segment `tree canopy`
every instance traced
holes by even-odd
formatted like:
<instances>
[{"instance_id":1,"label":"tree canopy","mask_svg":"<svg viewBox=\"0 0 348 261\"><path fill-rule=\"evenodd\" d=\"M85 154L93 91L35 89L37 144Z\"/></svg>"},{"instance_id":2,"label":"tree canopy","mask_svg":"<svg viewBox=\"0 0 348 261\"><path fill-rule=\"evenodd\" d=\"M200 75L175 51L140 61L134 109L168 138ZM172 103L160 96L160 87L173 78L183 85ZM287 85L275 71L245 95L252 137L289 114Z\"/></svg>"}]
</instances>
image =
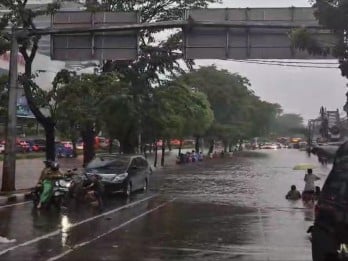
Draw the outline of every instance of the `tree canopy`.
<instances>
[{"instance_id":1,"label":"tree canopy","mask_svg":"<svg viewBox=\"0 0 348 261\"><path fill-rule=\"evenodd\" d=\"M177 78L178 81L183 83L206 94L213 110L214 114L214 121L208 133L211 136L222 140L227 144L239 139L267 134L273 120L276 116L280 107L279 105L261 101L250 88L250 84L248 79L236 73L231 73L225 70L219 70L214 66L209 66L200 68Z\"/></svg>"},{"instance_id":2,"label":"tree canopy","mask_svg":"<svg viewBox=\"0 0 348 261\"><path fill-rule=\"evenodd\" d=\"M303 119L301 115L297 114L290 113L286 113L281 115L280 115L275 119L274 124L272 130L273 133L282 136L286 136L299 134L303 133L304 129Z\"/></svg>"},{"instance_id":3,"label":"tree canopy","mask_svg":"<svg viewBox=\"0 0 348 261\"><path fill-rule=\"evenodd\" d=\"M292 44L297 48L301 50L306 50L313 55L326 55L330 54L339 59L339 67L343 76L348 78L348 45L346 32L348 28L348 1L344 0L310 0L315 10L314 14L320 25L332 31L333 37L329 42L316 39L306 29L302 28L294 30L291 34Z\"/></svg>"}]
</instances>

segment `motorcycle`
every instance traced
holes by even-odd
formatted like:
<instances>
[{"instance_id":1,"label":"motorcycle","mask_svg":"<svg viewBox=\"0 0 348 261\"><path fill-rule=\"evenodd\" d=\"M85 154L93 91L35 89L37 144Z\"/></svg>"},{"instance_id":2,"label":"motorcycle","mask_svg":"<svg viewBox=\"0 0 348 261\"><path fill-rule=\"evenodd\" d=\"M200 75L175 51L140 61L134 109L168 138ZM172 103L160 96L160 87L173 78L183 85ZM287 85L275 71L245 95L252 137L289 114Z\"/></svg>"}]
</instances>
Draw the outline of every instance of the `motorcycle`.
<instances>
[{"instance_id":1,"label":"motorcycle","mask_svg":"<svg viewBox=\"0 0 348 261\"><path fill-rule=\"evenodd\" d=\"M98 202L97 204L99 208L102 208L103 203L102 205L103 200L102 199L102 195L99 193L94 193L95 197L91 196L92 192L94 192L93 190L89 188L89 185L93 182L91 178L91 177L84 173L83 175L75 176L71 186L70 189L70 193L71 197L74 201L76 206L78 206L82 204L86 204L95 205L96 202Z\"/></svg>"},{"instance_id":2,"label":"motorcycle","mask_svg":"<svg viewBox=\"0 0 348 261\"><path fill-rule=\"evenodd\" d=\"M53 180L53 188L52 195L48 202L46 202L43 206L43 208L49 209L51 206L55 206L58 210L59 209L66 204L70 196L70 187L72 184L72 177L70 176L65 176L62 178ZM43 190L43 186L39 186L34 188L31 193L34 207L37 207L40 201L40 196Z\"/></svg>"}]
</instances>

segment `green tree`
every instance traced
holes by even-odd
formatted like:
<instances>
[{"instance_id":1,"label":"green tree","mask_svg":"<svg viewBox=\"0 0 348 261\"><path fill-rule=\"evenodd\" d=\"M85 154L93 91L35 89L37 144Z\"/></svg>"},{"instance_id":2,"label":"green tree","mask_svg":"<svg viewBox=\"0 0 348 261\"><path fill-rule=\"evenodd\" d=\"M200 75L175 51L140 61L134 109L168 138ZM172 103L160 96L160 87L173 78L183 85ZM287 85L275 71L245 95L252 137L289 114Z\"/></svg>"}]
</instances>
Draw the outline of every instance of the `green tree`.
<instances>
[{"instance_id":1,"label":"green tree","mask_svg":"<svg viewBox=\"0 0 348 261\"><path fill-rule=\"evenodd\" d=\"M200 138L204 136L209 128L210 128L214 120L214 113L209 102L207 95L200 91L196 91L191 94L191 104L189 104L191 112L189 115L187 115L184 134L188 135L192 135L196 138L195 147L195 151L200 152Z\"/></svg>"},{"instance_id":2,"label":"green tree","mask_svg":"<svg viewBox=\"0 0 348 261\"><path fill-rule=\"evenodd\" d=\"M151 100L151 88L163 84L163 79L162 75L173 75L184 72L184 68L180 62L184 55L180 52L182 44L182 32L174 30L167 39L158 43L155 38L156 33L161 32L160 28L155 30L141 30L139 34L140 45L139 46L139 58L135 61L104 61L103 66L103 72L115 71L121 74L131 85L130 94L134 96L134 101L139 112L137 116L138 118L133 126L136 129L131 133L142 131L142 126L146 117L143 113L148 105L147 100ZM193 8L205 8L210 3L219 1L215 0L192 0L188 1L174 0L161 1L153 0L102 0L99 5L96 3L89 7L94 10L119 11L136 11L141 14L140 23L182 19L186 9ZM190 69L194 61L186 60L186 64ZM135 134L132 139L137 139ZM137 144L134 140L131 144Z\"/></svg>"},{"instance_id":3,"label":"green tree","mask_svg":"<svg viewBox=\"0 0 348 261\"><path fill-rule=\"evenodd\" d=\"M206 94L213 110L215 119L210 129L207 134L211 139L210 153L212 151L215 138L223 141L225 145L225 149L231 147L231 143L243 138L260 135L262 132L266 132L270 123L275 116L279 105L272 104L262 101L249 89L250 85L249 80L237 74L233 74L225 70L219 70L213 65L208 67L202 67L179 77L178 81L197 89Z\"/></svg>"},{"instance_id":4,"label":"green tree","mask_svg":"<svg viewBox=\"0 0 348 261\"><path fill-rule=\"evenodd\" d=\"M348 44L347 40L348 20L348 1L344 0L310 0L315 10L314 14L320 25L330 30L333 36L329 41L324 41L316 39L308 30L302 28L294 30L291 34L291 39L294 46L301 50L307 50L310 54L317 55L326 55L330 54L339 59L339 67L343 76L348 78Z\"/></svg>"},{"instance_id":5,"label":"green tree","mask_svg":"<svg viewBox=\"0 0 348 261\"><path fill-rule=\"evenodd\" d=\"M161 164L163 165L164 157L163 159L165 145L165 141L168 141L173 138L177 138L181 139L186 136L197 135L202 135L210 126L213 120L213 114L206 96L200 92L192 92L191 89L174 81L172 81L163 86L153 89L152 101L148 108L144 123L144 130L148 139L154 141L160 139L163 141L162 152L163 150Z\"/></svg>"},{"instance_id":6,"label":"green tree","mask_svg":"<svg viewBox=\"0 0 348 261\"><path fill-rule=\"evenodd\" d=\"M19 39L19 50L25 61L25 71L20 78L29 107L38 121L44 128L46 135L46 158L50 160L55 160L55 155L54 138L55 122L51 115L46 115L39 109L42 105L42 96L43 92L40 91L37 85L33 82L32 64L37 52L40 38L39 36L24 36ZM1 33L0 34L0 53L7 51L10 45L10 38L2 29L7 26L12 26L16 28L21 28L26 31L36 29L34 18L41 15L48 14L52 14L60 6L57 4L50 4L41 9L33 10L26 8L27 0L18 0L14 1L1 1L2 6L9 10L9 12L3 15L1 19L0 26Z\"/></svg>"},{"instance_id":7,"label":"green tree","mask_svg":"<svg viewBox=\"0 0 348 261\"><path fill-rule=\"evenodd\" d=\"M71 73L63 70L60 75L59 73L54 81L62 82L62 78L69 81L63 81L59 95L64 96L64 99L58 104L56 116L58 122L57 126L69 126L73 129L78 129L82 137L84 144L84 166L93 158L95 153L94 148L94 143L95 137L101 128L101 120L105 112L101 110L103 102L108 96L113 95L114 91L119 88L119 80L117 76L111 73L99 75L91 74L74 75L70 77Z\"/></svg>"},{"instance_id":8,"label":"green tree","mask_svg":"<svg viewBox=\"0 0 348 261\"><path fill-rule=\"evenodd\" d=\"M131 96L129 92L129 88L123 87L117 90L111 95L107 97L101 104L100 109L100 116L105 130L109 137L110 141L117 139L120 141L120 151L124 153L131 153L136 145L135 143L137 134L135 130L138 125L137 121L138 117L137 118L138 111L132 95Z\"/></svg>"},{"instance_id":9,"label":"green tree","mask_svg":"<svg viewBox=\"0 0 348 261\"><path fill-rule=\"evenodd\" d=\"M301 115L297 114L290 113L286 113L281 115L277 117L274 124L274 128L273 130L275 134L284 136L300 134L305 128L303 123L303 119Z\"/></svg>"}]
</instances>

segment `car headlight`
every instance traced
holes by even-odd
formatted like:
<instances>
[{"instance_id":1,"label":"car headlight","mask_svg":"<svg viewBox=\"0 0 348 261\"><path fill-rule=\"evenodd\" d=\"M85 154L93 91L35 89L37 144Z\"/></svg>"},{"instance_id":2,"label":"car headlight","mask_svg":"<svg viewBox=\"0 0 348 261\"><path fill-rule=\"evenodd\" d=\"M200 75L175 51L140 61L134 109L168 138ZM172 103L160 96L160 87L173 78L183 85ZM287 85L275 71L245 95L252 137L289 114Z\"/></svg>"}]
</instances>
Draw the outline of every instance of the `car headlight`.
<instances>
[{"instance_id":1,"label":"car headlight","mask_svg":"<svg viewBox=\"0 0 348 261\"><path fill-rule=\"evenodd\" d=\"M118 182L122 181L127 178L128 174L129 173L124 173L122 174L116 175L113 180L114 182Z\"/></svg>"}]
</instances>

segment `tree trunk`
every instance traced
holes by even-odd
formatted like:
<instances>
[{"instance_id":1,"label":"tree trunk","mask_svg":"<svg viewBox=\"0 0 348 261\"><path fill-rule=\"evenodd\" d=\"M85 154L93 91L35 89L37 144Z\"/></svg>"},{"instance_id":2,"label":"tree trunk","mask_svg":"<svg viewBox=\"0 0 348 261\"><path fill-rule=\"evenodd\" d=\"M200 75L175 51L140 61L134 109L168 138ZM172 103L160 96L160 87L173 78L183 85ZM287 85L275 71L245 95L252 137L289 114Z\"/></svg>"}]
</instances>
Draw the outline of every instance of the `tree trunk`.
<instances>
[{"instance_id":1,"label":"tree trunk","mask_svg":"<svg viewBox=\"0 0 348 261\"><path fill-rule=\"evenodd\" d=\"M86 129L81 132L81 135L84 143L83 160L83 165L84 167L94 158L95 154L95 149L94 145L95 141L95 133L92 127L87 127Z\"/></svg>"},{"instance_id":2,"label":"tree trunk","mask_svg":"<svg viewBox=\"0 0 348 261\"><path fill-rule=\"evenodd\" d=\"M201 137L197 136L195 138L195 152L198 153L199 153L200 149L200 138Z\"/></svg>"},{"instance_id":3,"label":"tree trunk","mask_svg":"<svg viewBox=\"0 0 348 261\"><path fill-rule=\"evenodd\" d=\"M51 123L47 122L43 125L45 131L46 143L46 160L55 161L56 157L55 152L55 131L54 124L49 124Z\"/></svg>"},{"instance_id":4,"label":"tree trunk","mask_svg":"<svg viewBox=\"0 0 348 261\"><path fill-rule=\"evenodd\" d=\"M172 151L172 146L170 140L167 140L167 144L169 152L170 151Z\"/></svg>"},{"instance_id":5,"label":"tree trunk","mask_svg":"<svg viewBox=\"0 0 348 261\"><path fill-rule=\"evenodd\" d=\"M109 138L109 149L108 147L109 153L112 153L113 147L113 139L111 138Z\"/></svg>"},{"instance_id":6,"label":"tree trunk","mask_svg":"<svg viewBox=\"0 0 348 261\"><path fill-rule=\"evenodd\" d=\"M155 146L154 150L155 154L154 163L154 167L158 166L157 165L158 153L157 141L155 141Z\"/></svg>"},{"instance_id":7,"label":"tree trunk","mask_svg":"<svg viewBox=\"0 0 348 261\"><path fill-rule=\"evenodd\" d=\"M76 143L76 139L72 139L73 151L73 157L76 158L77 156L77 150Z\"/></svg>"},{"instance_id":8,"label":"tree trunk","mask_svg":"<svg viewBox=\"0 0 348 261\"><path fill-rule=\"evenodd\" d=\"M209 149L208 155L209 154L213 153L214 147L215 142L214 139L211 139Z\"/></svg>"},{"instance_id":9,"label":"tree trunk","mask_svg":"<svg viewBox=\"0 0 348 261\"><path fill-rule=\"evenodd\" d=\"M165 142L163 138L162 143L162 147L161 162L161 166L163 167L164 166L165 152Z\"/></svg>"},{"instance_id":10,"label":"tree trunk","mask_svg":"<svg viewBox=\"0 0 348 261\"><path fill-rule=\"evenodd\" d=\"M135 152L135 148L134 144L133 144L127 139L124 140L120 142L121 144L121 152L125 154L134 154Z\"/></svg>"},{"instance_id":11,"label":"tree trunk","mask_svg":"<svg viewBox=\"0 0 348 261\"><path fill-rule=\"evenodd\" d=\"M125 154L134 154L136 149L137 139L136 141L137 137L134 137L131 133L131 131L130 131L120 140L121 148L121 152Z\"/></svg>"},{"instance_id":12,"label":"tree trunk","mask_svg":"<svg viewBox=\"0 0 348 261\"><path fill-rule=\"evenodd\" d=\"M239 140L239 151L242 151L243 149L242 145L243 141L244 140Z\"/></svg>"},{"instance_id":13,"label":"tree trunk","mask_svg":"<svg viewBox=\"0 0 348 261\"><path fill-rule=\"evenodd\" d=\"M178 156L182 155L181 154L183 142L180 138L179 149Z\"/></svg>"},{"instance_id":14,"label":"tree trunk","mask_svg":"<svg viewBox=\"0 0 348 261\"><path fill-rule=\"evenodd\" d=\"M23 86L25 96L27 100L28 105L31 111L34 115L37 121L41 124L45 131L46 141L46 159L55 161L55 122L51 117L47 117L43 115L39 108L36 104L34 100L32 89L32 63L37 51L38 47L38 42L34 42L34 43L29 56L26 49L23 45L20 49L20 51L23 56L25 60L25 70L24 77L21 78L21 82Z\"/></svg>"}]
</instances>

